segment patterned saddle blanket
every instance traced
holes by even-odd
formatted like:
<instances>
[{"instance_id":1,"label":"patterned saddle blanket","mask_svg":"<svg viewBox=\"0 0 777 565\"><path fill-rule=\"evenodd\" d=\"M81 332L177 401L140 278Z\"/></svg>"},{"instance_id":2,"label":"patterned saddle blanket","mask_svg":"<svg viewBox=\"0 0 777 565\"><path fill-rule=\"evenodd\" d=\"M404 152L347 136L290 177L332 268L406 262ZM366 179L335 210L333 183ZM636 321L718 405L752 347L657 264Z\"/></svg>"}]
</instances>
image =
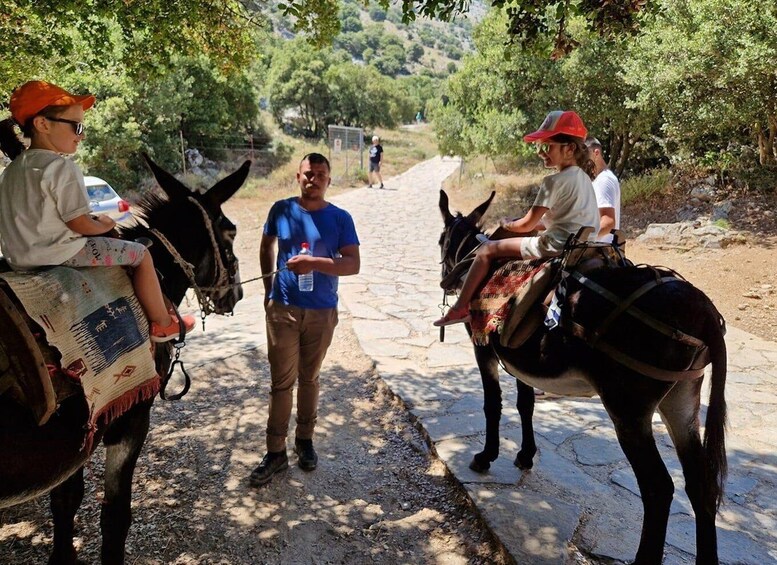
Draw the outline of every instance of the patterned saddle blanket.
<instances>
[{"instance_id":1,"label":"patterned saddle blanket","mask_svg":"<svg viewBox=\"0 0 777 565\"><path fill-rule=\"evenodd\" d=\"M512 331L518 323L515 310L521 310L518 317L522 318L531 306L547 294L550 280L550 258L530 260L512 260L499 266L470 305L472 340L476 345L486 345L492 332L502 334L510 320L508 327Z\"/></svg>"},{"instance_id":2,"label":"patterned saddle blanket","mask_svg":"<svg viewBox=\"0 0 777 565\"><path fill-rule=\"evenodd\" d=\"M3 272L0 276L16 296L28 315L44 331L47 343L59 352L61 370L82 385L90 415L87 445L98 423L108 423L138 402L154 396L159 391L160 381L154 365L146 317L134 294L128 275L122 268L85 268L77 269L58 266L35 272Z\"/></svg>"}]
</instances>

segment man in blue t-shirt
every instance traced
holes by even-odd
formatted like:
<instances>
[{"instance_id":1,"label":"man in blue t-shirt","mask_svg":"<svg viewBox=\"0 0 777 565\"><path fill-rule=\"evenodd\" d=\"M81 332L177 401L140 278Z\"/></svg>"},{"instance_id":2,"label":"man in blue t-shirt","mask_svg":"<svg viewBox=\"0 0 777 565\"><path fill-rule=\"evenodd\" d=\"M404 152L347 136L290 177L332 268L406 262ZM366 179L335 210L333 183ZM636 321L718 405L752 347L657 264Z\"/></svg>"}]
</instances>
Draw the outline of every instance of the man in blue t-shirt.
<instances>
[{"instance_id":1,"label":"man in blue t-shirt","mask_svg":"<svg viewBox=\"0 0 777 565\"><path fill-rule=\"evenodd\" d=\"M316 468L318 458L312 443L317 414L319 391L319 371L337 324L338 276L358 274L360 267L359 242L350 214L325 200L326 191L331 181L329 161L322 154L310 153L302 159L296 176L301 195L278 201L272 206L265 224L260 247L260 264L263 275L275 274L264 279L268 355L271 373L271 386L268 423L266 433L267 452L258 467L250 474L250 485L257 486L269 482L273 474L288 467L286 441L291 413L294 383L298 382L295 448L301 469L311 471ZM314 276L313 291L301 292L298 283L298 275L312 272ZM299 255L303 242L308 244L313 255Z\"/></svg>"}]
</instances>

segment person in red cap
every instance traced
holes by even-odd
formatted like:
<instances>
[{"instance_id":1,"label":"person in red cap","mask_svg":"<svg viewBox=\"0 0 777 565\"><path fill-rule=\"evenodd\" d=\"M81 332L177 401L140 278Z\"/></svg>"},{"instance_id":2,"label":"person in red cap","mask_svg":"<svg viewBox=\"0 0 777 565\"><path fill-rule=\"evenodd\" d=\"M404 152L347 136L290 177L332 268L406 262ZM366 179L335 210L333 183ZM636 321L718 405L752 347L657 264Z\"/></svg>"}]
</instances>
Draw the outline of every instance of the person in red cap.
<instances>
[{"instance_id":1,"label":"person in red cap","mask_svg":"<svg viewBox=\"0 0 777 565\"><path fill-rule=\"evenodd\" d=\"M517 237L485 241L477 250L475 258L466 277L457 301L445 315L434 322L435 327L470 321L469 304L488 273L491 262L496 259L503 258L530 260L560 255L569 236L577 233L580 228L587 226L594 227L592 241L599 231L599 212L592 183L595 173L594 163L590 159L585 142L587 130L581 118L574 111L554 111L549 113L538 130L525 136L523 141L535 143L538 154L545 167L559 171L544 178L533 205L522 218L511 220L504 220L499 224L504 229L516 233Z\"/></svg>"},{"instance_id":2,"label":"person in red cap","mask_svg":"<svg viewBox=\"0 0 777 565\"><path fill-rule=\"evenodd\" d=\"M0 176L0 251L14 270L29 270L45 266L63 265L73 267L118 266L133 267L133 286L137 297L151 324L151 341L162 342L179 337L180 320L167 309L151 257L142 244L109 237L97 237L115 228L115 222L107 216L92 216L82 173L74 162L64 156L74 154L85 136L84 113L96 102L93 95L74 95L59 87L44 81L29 81L15 90L10 99L11 118L0 121L0 148L12 161ZM182 321L187 332L195 326L193 316L183 316ZM25 147L15 131L17 125L24 137L30 139L29 149Z\"/></svg>"}]
</instances>

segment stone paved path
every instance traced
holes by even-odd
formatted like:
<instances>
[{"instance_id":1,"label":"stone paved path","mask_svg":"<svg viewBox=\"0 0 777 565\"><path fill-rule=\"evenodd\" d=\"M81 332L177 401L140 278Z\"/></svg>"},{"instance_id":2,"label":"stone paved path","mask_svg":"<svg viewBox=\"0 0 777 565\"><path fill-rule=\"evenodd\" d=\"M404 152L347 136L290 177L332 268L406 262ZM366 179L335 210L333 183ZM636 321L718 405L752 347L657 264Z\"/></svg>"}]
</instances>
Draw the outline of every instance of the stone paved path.
<instances>
[{"instance_id":1,"label":"stone paved path","mask_svg":"<svg viewBox=\"0 0 777 565\"><path fill-rule=\"evenodd\" d=\"M641 524L641 504L632 472L616 442L612 424L597 399L539 399L535 411L535 428L539 450L533 471L523 473L511 464L521 439L513 379L504 373L501 455L487 474L479 475L468 469L469 460L483 444L482 392L471 346L463 327L447 327L445 344L430 323L440 315L439 253L438 241L442 224L437 204L441 182L459 168L457 160L438 157L420 164L401 175L387 180L385 190L363 188L335 197L331 201L352 212L361 241L362 268L359 276L341 278L341 308L348 310L363 350L373 358L380 376L407 405L431 438L437 453L466 490L491 528L519 564L578 563L567 548L570 540L594 563L631 560L636 552ZM726 499L718 519L719 547L722 563L762 565L777 563L777 361L777 345L729 327L729 367L727 391L730 419L728 440L729 476ZM209 321L208 333L193 333L186 358L190 367L236 351L252 349L265 341L261 290L239 303L235 319ZM675 481L675 497L670 518L665 564L694 563L694 523L676 456L659 418L654 419L658 445ZM193 346L197 339L207 339L209 347Z\"/></svg>"}]
</instances>

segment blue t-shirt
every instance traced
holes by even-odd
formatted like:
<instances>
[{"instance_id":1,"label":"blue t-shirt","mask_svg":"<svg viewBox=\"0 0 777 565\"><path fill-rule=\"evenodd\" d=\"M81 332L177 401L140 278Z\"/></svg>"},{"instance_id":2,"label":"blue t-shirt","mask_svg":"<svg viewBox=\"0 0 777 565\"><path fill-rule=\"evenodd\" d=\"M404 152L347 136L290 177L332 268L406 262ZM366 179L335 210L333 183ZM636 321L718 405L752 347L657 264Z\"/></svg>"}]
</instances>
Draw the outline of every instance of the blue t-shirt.
<instances>
[{"instance_id":1,"label":"blue t-shirt","mask_svg":"<svg viewBox=\"0 0 777 565\"><path fill-rule=\"evenodd\" d=\"M272 207L264 227L264 235L276 237L278 245L277 268L281 269L291 257L298 255L301 249L301 244L307 242L314 256L334 258L338 256L340 250L345 247L359 244L353 221L349 213L330 203L319 211L308 211L300 206L296 196L276 202ZM337 306L338 277L314 271L314 288L312 292L299 292L297 275L287 270L276 273L270 298L274 301L303 308L314 309L333 308Z\"/></svg>"}]
</instances>

